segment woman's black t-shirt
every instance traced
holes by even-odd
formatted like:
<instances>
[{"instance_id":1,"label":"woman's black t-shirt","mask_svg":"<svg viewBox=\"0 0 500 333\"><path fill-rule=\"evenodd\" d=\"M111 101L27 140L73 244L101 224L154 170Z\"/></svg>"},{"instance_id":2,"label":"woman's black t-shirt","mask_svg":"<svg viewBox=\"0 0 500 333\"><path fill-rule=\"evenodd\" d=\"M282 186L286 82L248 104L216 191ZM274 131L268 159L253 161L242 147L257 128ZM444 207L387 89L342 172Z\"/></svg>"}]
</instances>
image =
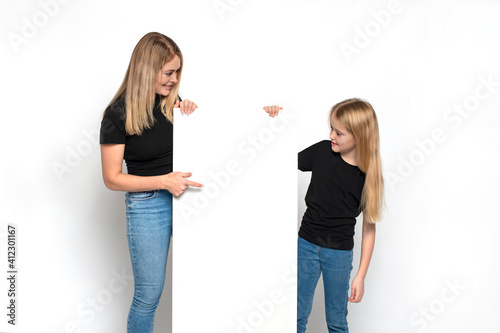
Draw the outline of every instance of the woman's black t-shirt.
<instances>
[{"instance_id":1,"label":"woman's black t-shirt","mask_svg":"<svg viewBox=\"0 0 500 333\"><path fill-rule=\"evenodd\" d=\"M344 161L339 154L331 150L331 141L326 140L317 143L302 151L298 155L298 168L302 171L312 171L311 180L305 199L307 207L299 232L299 236L316 245L328 248L344 250L351 250L354 244L353 239L355 228L356 218L360 213L360 201L366 175L356 166L351 165Z\"/></svg>"},{"instance_id":2,"label":"woman's black t-shirt","mask_svg":"<svg viewBox=\"0 0 500 333\"><path fill-rule=\"evenodd\" d=\"M124 159L127 166L128 174L143 176L153 176L166 174L172 172L173 130L173 124L165 117L160 108L160 96L156 95L153 113L155 121L152 127L143 131L142 135L127 135L125 129L125 102L123 96L119 98L111 105L106 109L101 123L100 136L100 144L125 144Z\"/></svg>"}]
</instances>

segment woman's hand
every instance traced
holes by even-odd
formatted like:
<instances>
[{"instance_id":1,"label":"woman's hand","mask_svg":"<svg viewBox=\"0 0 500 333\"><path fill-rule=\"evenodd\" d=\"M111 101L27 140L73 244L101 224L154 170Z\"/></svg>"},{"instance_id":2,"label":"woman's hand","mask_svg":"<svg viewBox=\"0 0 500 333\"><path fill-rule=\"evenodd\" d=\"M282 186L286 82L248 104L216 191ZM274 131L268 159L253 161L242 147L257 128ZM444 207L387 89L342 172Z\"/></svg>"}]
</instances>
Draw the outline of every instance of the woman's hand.
<instances>
[{"instance_id":1,"label":"woman's hand","mask_svg":"<svg viewBox=\"0 0 500 333\"><path fill-rule=\"evenodd\" d=\"M362 299L364 294L364 278L361 277L357 275L353 280L351 287L351 294L348 300L349 302L353 303L357 303L361 302Z\"/></svg>"},{"instance_id":2,"label":"woman's hand","mask_svg":"<svg viewBox=\"0 0 500 333\"><path fill-rule=\"evenodd\" d=\"M272 105L274 106L266 106L262 108L268 113L270 117L274 117L278 115L280 109L281 111L283 108L276 105Z\"/></svg>"},{"instance_id":3,"label":"woman's hand","mask_svg":"<svg viewBox=\"0 0 500 333\"><path fill-rule=\"evenodd\" d=\"M182 172L172 172L163 176L162 183L164 184L164 188L166 189L175 196L180 196L189 186L198 187L203 187L203 185L199 183L186 179L192 175L191 171L186 173Z\"/></svg>"},{"instance_id":4,"label":"woman's hand","mask_svg":"<svg viewBox=\"0 0 500 333\"><path fill-rule=\"evenodd\" d=\"M188 115L194 112L195 109L198 108L197 104L189 100L186 99L182 101L176 101L174 108L180 108L181 114L186 115Z\"/></svg>"}]
</instances>

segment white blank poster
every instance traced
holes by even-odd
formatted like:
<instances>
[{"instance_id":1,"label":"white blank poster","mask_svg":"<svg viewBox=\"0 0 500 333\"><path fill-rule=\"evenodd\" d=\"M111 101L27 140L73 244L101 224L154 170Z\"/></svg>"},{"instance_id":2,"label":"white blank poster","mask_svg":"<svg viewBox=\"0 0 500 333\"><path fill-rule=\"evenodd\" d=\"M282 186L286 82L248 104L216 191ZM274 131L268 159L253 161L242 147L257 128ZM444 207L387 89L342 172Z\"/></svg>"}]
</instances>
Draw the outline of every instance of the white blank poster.
<instances>
[{"instance_id":1,"label":"white blank poster","mask_svg":"<svg viewBox=\"0 0 500 333\"><path fill-rule=\"evenodd\" d=\"M173 333L234 333L293 332L296 326L296 320L297 164L297 152L293 128L294 115L283 111L277 118L270 118L263 110L242 108L237 112L233 111L198 109L190 116L181 116L178 109L174 110L174 171L192 171L191 180L202 183L203 189L191 188L174 200L173 227Z\"/></svg>"}]
</instances>

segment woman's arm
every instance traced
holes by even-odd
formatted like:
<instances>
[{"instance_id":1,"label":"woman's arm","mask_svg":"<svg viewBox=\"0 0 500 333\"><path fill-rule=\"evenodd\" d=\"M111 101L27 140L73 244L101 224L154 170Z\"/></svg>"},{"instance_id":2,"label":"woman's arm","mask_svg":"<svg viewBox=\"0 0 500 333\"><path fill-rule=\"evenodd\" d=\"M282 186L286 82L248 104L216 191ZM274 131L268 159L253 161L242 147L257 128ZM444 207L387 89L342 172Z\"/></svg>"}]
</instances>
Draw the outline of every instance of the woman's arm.
<instances>
[{"instance_id":1,"label":"woman's arm","mask_svg":"<svg viewBox=\"0 0 500 333\"><path fill-rule=\"evenodd\" d=\"M186 179L191 176L191 173L175 172L169 173L165 175L155 176L148 176L148 177L132 175L122 173L122 167L125 145L123 144L101 144L101 155L103 179L105 184L109 189L117 191L136 192L163 189L167 190L175 196L178 196L184 192L188 186L203 187L203 185Z\"/></svg>"},{"instance_id":2,"label":"woman's arm","mask_svg":"<svg viewBox=\"0 0 500 333\"><path fill-rule=\"evenodd\" d=\"M364 280L366 276L371 259L374 247L376 230L375 224L367 222L365 218L363 218L362 238L360 263L358 271L352 283L351 290L351 295L349 298L349 302L357 303L361 301L364 293Z\"/></svg>"}]
</instances>

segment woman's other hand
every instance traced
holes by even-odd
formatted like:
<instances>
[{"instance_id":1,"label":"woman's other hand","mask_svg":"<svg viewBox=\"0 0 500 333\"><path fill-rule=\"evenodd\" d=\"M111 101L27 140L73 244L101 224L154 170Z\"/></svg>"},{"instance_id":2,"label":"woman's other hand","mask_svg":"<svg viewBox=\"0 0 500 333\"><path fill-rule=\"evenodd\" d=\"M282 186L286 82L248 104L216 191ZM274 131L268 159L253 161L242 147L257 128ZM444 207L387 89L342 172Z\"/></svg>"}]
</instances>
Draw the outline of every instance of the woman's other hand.
<instances>
[{"instance_id":1,"label":"woman's other hand","mask_svg":"<svg viewBox=\"0 0 500 333\"><path fill-rule=\"evenodd\" d=\"M279 105L274 105L270 106L266 106L262 108L268 113L270 117L274 117L278 115L280 109L281 110L284 108L277 106Z\"/></svg>"},{"instance_id":2,"label":"woman's other hand","mask_svg":"<svg viewBox=\"0 0 500 333\"><path fill-rule=\"evenodd\" d=\"M182 101L176 101L174 108L180 108L181 114L186 115L188 115L194 112L195 109L198 108L197 104L194 103L194 102L187 99L186 99Z\"/></svg>"}]
</instances>

